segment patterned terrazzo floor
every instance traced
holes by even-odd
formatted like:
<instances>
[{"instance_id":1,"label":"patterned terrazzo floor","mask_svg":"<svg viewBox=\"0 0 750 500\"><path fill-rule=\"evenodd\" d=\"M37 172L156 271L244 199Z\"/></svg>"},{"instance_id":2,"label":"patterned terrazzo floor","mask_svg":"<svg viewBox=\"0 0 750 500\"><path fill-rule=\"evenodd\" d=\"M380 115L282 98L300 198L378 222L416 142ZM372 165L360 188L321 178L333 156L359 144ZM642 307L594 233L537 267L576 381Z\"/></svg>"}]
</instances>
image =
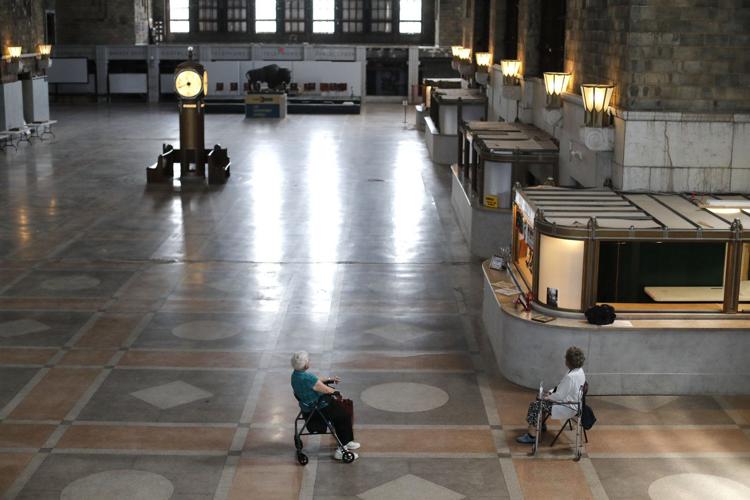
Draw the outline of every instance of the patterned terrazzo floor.
<instances>
[{"instance_id":1,"label":"patterned terrazzo floor","mask_svg":"<svg viewBox=\"0 0 750 500\"><path fill-rule=\"evenodd\" d=\"M469 254L450 210L450 170L431 164L419 133L403 126L400 106L368 106L361 116L291 116L282 122L246 122L238 115L208 115L207 142L229 146L234 175L224 188L146 189L144 165L153 162L162 142L176 142L177 124L173 106L115 105L55 107L57 139L0 154L0 374L0 492L9 499L114 498L117 490L126 498L379 500L538 499L603 499L750 498L750 397L590 397L598 418L582 461L572 462L569 435L550 449L551 432L536 459L513 439L523 431L526 407L533 393L497 376L480 324L482 274L478 261ZM289 388L289 354L298 348L311 351L314 372L341 376L341 390L354 401L361 458L349 466L330 460L330 438L307 438L311 462L303 469L294 459L291 427L297 408Z\"/></svg>"}]
</instances>

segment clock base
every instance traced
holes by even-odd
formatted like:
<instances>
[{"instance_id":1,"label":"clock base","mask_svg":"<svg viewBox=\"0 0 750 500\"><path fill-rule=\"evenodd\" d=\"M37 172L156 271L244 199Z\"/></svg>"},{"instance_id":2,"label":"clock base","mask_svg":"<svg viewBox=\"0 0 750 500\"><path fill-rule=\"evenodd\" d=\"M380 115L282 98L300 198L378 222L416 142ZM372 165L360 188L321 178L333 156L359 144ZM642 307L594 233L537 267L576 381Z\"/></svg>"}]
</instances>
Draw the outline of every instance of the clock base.
<instances>
[{"instance_id":1,"label":"clock base","mask_svg":"<svg viewBox=\"0 0 750 500\"><path fill-rule=\"evenodd\" d=\"M163 144L163 152L159 156L156 163L147 167L147 183L170 183L176 180L191 178L206 178L209 184L225 184L230 176L231 162L226 148L216 145L211 149L205 149L200 158L206 158L206 164L201 161L191 163L187 160L179 149L175 149L171 145ZM194 158L197 156L194 151L190 151L188 155ZM179 175L175 177L177 164L179 169ZM192 164L195 168L191 169Z\"/></svg>"}]
</instances>

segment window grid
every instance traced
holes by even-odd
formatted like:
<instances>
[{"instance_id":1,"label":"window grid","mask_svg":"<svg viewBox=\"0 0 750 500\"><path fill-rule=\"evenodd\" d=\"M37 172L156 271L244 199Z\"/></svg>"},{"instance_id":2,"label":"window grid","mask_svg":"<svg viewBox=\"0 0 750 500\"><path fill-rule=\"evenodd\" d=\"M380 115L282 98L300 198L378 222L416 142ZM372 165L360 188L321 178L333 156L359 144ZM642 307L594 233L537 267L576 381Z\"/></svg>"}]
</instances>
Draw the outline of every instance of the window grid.
<instances>
[{"instance_id":1,"label":"window grid","mask_svg":"<svg viewBox=\"0 0 750 500\"><path fill-rule=\"evenodd\" d=\"M421 33L421 20L422 0L400 0L399 5L399 32L402 34L417 34Z\"/></svg>"},{"instance_id":2,"label":"window grid","mask_svg":"<svg viewBox=\"0 0 750 500\"><path fill-rule=\"evenodd\" d=\"M285 24L284 28L286 33L305 33L305 0L285 0Z\"/></svg>"},{"instance_id":3,"label":"window grid","mask_svg":"<svg viewBox=\"0 0 750 500\"><path fill-rule=\"evenodd\" d=\"M246 0L227 0L227 32L247 32L247 7Z\"/></svg>"},{"instance_id":4,"label":"window grid","mask_svg":"<svg viewBox=\"0 0 750 500\"><path fill-rule=\"evenodd\" d=\"M202 32L214 32L218 31L218 0L199 0L198 5L198 29Z\"/></svg>"},{"instance_id":5,"label":"window grid","mask_svg":"<svg viewBox=\"0 0 750 500\"><path fill-rule=\"evenodd\" d=\"M276 0L256 0L255 5L255 29L256 33L276 33L277 29L276 22Z\"/></svg>"},{"instance_id":6,"label":"window grid","mask_svg":"<svg viewBox=\"0 0 750 500\"><path fill-rule=\"evenodd\" d=\"M372 4L371 20L372 18L371 29L373 32L386 33L390 33L392 30L392 20L393 16L392 7L392 0L372 0L371 6Z\"/></svg>"},{"instance_id":7,"label":"window grid","mask_svg":"<svg viewBox=\"0 0 750 500\"><path fill-rule=\"evenodd\" d=\"M342 0L342 31L346 33L363 33L364 5L364 0Z\"/></svg>"},{"instance_id":8,"label":"window grid","mask_svg":"<svg viewBox=\"0 0 750 500\"><path fill-rule=\"evenodd\" d=\"M189 0L169 0L169 29L171 33L189 33L190 29L189 12Z\"/></svg>"},{"instance_id":9,"label":"window grid","mask_svg":"<svg viewBox=\"0 0 750 500\"><path fill-rule=\"evenodd\" d=\"M334 33L335 29L335 0L313 0L313 33L330 34Z\"/></svg>"}]
</instances>

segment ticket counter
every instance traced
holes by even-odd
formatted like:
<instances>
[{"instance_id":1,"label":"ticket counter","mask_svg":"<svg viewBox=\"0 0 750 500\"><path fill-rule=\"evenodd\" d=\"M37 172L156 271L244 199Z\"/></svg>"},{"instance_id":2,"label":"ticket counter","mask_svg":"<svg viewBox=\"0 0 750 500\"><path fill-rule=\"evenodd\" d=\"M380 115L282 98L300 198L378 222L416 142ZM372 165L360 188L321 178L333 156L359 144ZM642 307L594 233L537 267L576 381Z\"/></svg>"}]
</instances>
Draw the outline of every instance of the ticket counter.
<instances>
[{"instance_id":1,"label":"ticket counter","mask_svg":"<svg viewBox=\"0 0 750 500\"><path fill-rule=\"evenodd\" d=\"M514 271L536 302L554 310L581 312L598 303L612 304L617 311L718 313L731 314L750 310L750 229L750 198L725 195L699 197L679 194L625 193L603 190L578 190L543 186L517 189L513 209L514 222L512 248ZM711 209L715 199L728 208L734 202L737 208Z\"/></svg>"},{"instance_id":2,"label":"ticket counter","mask_svg":"<svg viewBox=\"0 0 750 500\"><path fill-rule=\"evenodd\" d=\"M485 279L482 312L484 330L492 346L500 373L513 382L532 389L557 378L558 360L570 345L582 346L587 356L585 367L590 394L623 395L745 394L750 380L750 308L748 286L750 199L744 196L637 193L546 187L517 187L513 209L512 261L508 272L492 270L487 260L483 265ZM618 316L612 325L589 325L582 311L600 302L613 305ZM508 285L513 282L529 301L530 311L517 305L518 295L506 296Z\"/></svg>"}]
</instances>

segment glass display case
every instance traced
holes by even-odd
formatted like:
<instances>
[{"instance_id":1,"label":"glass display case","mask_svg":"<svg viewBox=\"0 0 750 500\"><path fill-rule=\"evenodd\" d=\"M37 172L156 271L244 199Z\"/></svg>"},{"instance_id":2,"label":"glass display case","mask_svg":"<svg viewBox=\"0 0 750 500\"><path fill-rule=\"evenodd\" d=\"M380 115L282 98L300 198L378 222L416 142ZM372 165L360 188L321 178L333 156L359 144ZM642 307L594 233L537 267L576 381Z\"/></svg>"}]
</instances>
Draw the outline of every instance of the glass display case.
<instances>
[{"instance_id":1,"label":"glass display case","mask_svg":"<svg viewBox=\"0 0 750 500\"><path fill-rule=\"evenodd\" d=\"M461 114L463 109L459 108L458 154L457 161L458 170L462 180L470 183L472 192L477 193L477 153L474 147L474 142L480 138L521 139L527 135L522 131L528 126L518 123L479 121L463 121Z\"/></svg>"},{"instance_id":2,"label":"glass display case","mask_svg":"<svg viewBox=\"0 0 750 500\"><path fill-rule=\"evenodd\" d=\"M485 120L487 113L487 97L478 89L447 89L441 88L435 90L431 93L430 116L434 124L442 135L456 135L458 130L459 105L463 120Z\"/></svg>"},{"instance_id":3,"label":"glass display case","mask_svg":"<svg viewBox=\"0 0 750 500\"><path fill-rule=\"evenodd\" d=\"M464 80L460 78L424 78L422 84L422 93L423 103L426 109L430 109L431 99L432 90L443 89L461 89L464 82Z\"/></svg>"},{"instance_id":4,"label":"glass display case","mask_svg":"<svg viewBox=\"0 0 750 500\"><path fill-rule=\"evenodd\" d=\"M646 312L750 312L750 230L750 198L726 195L696 196L684 194L622 193L606 190L569 189L546 186L523 188L517 185L513 207L512 271L537 302L553 309L583 311L596 304L607 303L619 310ZM706 199L729 200L741 208L712 209L707 206Z\"/></svg>"},{"instance_id":5,"label":"glass display case","mask_svg":"<svg viewBox=\"0 0 750 500\"><path fill-rule=\"evenodd\" d=\"M530 186L545 184L558 184L558 146L550 135L532 126L527 125L513 124L518 130L514 132L507 131L501 135L494 133L478 133L472 140L472 146L476 153L476 158L469 157L469 176L478 201L483 206L489 208L510 209L513 201L512 196L513 185Z\"/></svg>"}]
</instances>

